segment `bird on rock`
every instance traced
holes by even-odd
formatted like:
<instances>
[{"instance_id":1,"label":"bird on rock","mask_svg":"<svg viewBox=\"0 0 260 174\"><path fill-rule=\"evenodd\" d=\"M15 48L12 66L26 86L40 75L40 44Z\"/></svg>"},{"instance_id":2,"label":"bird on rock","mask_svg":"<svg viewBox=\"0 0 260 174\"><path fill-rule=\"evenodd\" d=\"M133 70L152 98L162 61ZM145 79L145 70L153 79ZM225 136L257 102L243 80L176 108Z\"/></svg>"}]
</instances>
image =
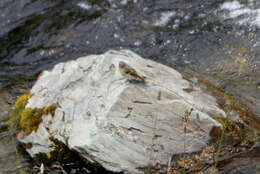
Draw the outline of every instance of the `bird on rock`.
<instances>
[{"instance_id":1,"label":"bird on rock","mask_svg":"<svg viewBox=\"0 0 260 174\"><path fill-rule=\"evenodd\" d=\"M131 81L144 82L145 82L146 78L146 77L139 75L135 69L129 65L122 61L120 61L119 64L119 70L122 75L126 78Z\"/></svg>"}]
</instances>

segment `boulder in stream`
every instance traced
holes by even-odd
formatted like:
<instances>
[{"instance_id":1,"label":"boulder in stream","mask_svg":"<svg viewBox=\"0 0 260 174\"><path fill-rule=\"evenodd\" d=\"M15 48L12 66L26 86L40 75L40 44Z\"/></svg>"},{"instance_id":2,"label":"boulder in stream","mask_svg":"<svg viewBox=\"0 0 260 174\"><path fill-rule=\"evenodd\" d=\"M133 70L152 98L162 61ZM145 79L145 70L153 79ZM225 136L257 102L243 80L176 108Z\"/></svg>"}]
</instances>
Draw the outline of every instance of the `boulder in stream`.
<instances>
[{"instance_id":1,"label":"boulder in stream","mask_svg":"<svg viewBox=\"0 0 260 174\"><path fill-rule=\"evenodd\" d=\"M77 152L83 158L93 163L98 164L111 171L135 174L144 173L143 169L150 165L167 165L171 156L186 153L198 152L209 143L211 129L222 126L212 117L225 117L225 113L218 107L215 98L205 93L198 87L183 78L181 74L173 69L150 60L144 59L129 50L115 51L111 50L101 55L92 55L79 58L73 61L58 64L52 69L41 74L31 90L31 95L24 109L34 110L38 118L37 111L41 111L41 121L34 130L27 131L26 136L18 140L23 143L32 145L26 150L33 157L41 153L47 153L55 150L55 142L60 142L64 144L70 149Z\"/></svg>"}]
</instances>

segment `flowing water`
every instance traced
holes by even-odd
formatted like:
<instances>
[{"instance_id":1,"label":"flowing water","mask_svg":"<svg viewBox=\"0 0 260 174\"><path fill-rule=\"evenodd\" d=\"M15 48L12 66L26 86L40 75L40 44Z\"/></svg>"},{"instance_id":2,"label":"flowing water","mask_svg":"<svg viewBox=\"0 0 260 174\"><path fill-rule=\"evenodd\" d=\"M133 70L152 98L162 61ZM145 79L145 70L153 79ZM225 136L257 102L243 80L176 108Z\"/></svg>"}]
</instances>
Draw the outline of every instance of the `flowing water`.
<instances>
[{"instance_id":1,"label":"flowing water","mask_svg":"<svg viewBox=\"0 0 260 174\"><path fill-rule=\"evenodd\" d=\"M11 106L14 102L16 97L29 89L32 85L37 75L43 70L50 68L57 63L75 59L80 56L103 53L110 49L130 49L142 56L170 66L185 74L194 74L209 81L216 86L223 89L228 93L233 95L249 107L256 117L260 118L260 1L255 0L135 0L24 0L0 0L0 111L0 173L19 173L21 168L30 168L30 162L27 156L22 155L15 149L16 143L12 137L14 133L6 129L6 122Z\"/></svg>"}]
</instances>

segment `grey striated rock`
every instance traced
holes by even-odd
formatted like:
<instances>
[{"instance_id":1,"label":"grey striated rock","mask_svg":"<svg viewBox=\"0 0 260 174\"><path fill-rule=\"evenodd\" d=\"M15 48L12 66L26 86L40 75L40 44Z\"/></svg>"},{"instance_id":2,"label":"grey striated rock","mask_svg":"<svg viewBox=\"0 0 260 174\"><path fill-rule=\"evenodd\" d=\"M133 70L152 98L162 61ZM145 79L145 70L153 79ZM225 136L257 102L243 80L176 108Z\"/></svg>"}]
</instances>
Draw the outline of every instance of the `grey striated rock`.
<instances>
[{"instance_id":1,"label":"grey striated rock","mask_svg":"<svg viewBox=\"0 0 260 174\"><path fill-rule=\"evenodd\" d=\"M225 113L218 107L214 98L204 93L198 88L182 78L182 75L173 69L155 62L144 59L132 52L127 50L121 51L109 51L102 55L93 55L76 59L78 60L58 64L52 70L43 72L31 90L34 95L29 101L25 108L41 108L55 103L59 104L54 116L48 115L43 116L43 121L37 130L19 141L26 143L31 143L33 148L27 149L31 156L52 151L54 147L50 137L62 142L88 160L101 165L111 171L130 173L144 173L139 169L151 164L157 164L166 165L170 157L175 154L196 152L205 147L210 139L209 133L214 126L222 126L211 117L225 117ZM188 119L189 124L185 134L183 126L185 115ZM119 68L120 63L124 62L131 71Z\"/></svg>"}]
</instances>

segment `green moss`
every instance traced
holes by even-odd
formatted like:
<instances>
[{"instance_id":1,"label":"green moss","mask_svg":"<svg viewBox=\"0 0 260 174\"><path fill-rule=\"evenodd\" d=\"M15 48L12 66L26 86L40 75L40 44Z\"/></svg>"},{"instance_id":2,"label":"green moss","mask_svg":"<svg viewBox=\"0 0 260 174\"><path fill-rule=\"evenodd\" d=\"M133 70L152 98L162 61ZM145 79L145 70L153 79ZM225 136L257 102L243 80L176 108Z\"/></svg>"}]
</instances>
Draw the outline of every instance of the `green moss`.
<instances>
[{"instance_id":1,"label":"green moss","mask_svg":"<svg viewBox=\"0 0 260 174\"><path fill-rule=\"evenodd\" d=\"M50 114L53 116L54 116L56 108L59 106L57 103L55 103L49 106L47 106L43 108L43 112L45 115Z\"/></svg>"},{"instance_id":2,"label":"green moss","mask_svg":"<svg viewBox=\"0 0 260 174\"><path fill-rule=\"evenodd\" d=\"M51 114L53 117L58 106L59 105L55 103L55 104L50 105L40 109L36 108L38 109L25 108L22 112L20 117L21 117L20 121L20 125L21 127L24 131L26 135L30 134L33 131L37 131L39 125L42 121L42 116L45 115Z\"/></svg>"},{"instance_id":3,"label":"green moss","mask_svg":"<svg viewBox=\"0 0 260 174\"><path fill-rule=\"evenodd\" d=\"M37 109L25 108L22 112L20 116L20 127L22 128L26 135L30 134L32 131L36 131L37 130L39 125L42 121L42 115L41 109Z\"/></svg>"},{"instance_id":4,"label":"green moss","mask_svg":"<svg viewBox=\"0 0 260 174\"><path fill-rule=\"evenodd\" d=\"M219 101L219 103L224 111L226 112L235 111L245 123L249 125L253 128L259 131L260 129L260 119L257 119L257 116L248 109L248 107L247 107L241 103L241 101L237 99L233 96L227 93L222 89L216 87L209 82L210 81L203 80L202 82L212 93Z\"/></svg>"},{"instance_id":5,"label":"green moss","mask_svg":"<svg viewBox=\"0 0 260 174\"><path fill-rule=\"evenodd\" d=\"M18 129L20 121L20 116L29 100L33 95L34 94L28 93L23 95L17 99L13 109L13 111L10 118L8 122L9 128L9 129L13 129L14 130Z\"/></svg>"},{"instance_id":6,"label":"green moss","mask_svg":"<svg viewBox=\"0 0 260 174\"><path fill-rule=\"evenodd\" d=\"M223 133L227 134L233 137L235 137L239 136L241 130L239 129L241 129L238 124L231 120L227 117L226 119L218 118L213 118L217 121L221 124L222 124L223 128Z\"/></svg>"},{"instance_id":7,"label":"green moss","mask_svg":"<svg viewBox=\"0 0 260 174\"><path fill-rule=\"evenodd\" d=\"M25 107L28 102L28 101L32 96L32 94L28 93L30 94L25 94L18 98L14 106L14 109L11 117L9 121L9 128L13 129L17 129L21 128L24 131L25 135L29 135L31 132L36 131L37 131L39 125L42 121L42 116L45 115L52 114L50 115L54 116L56 108L58 107L58 104L57 103L38 109L40 108L31 109L33 108L25 108Z\"/></svg>"},{"instance_id":8,"label":"green moss","mask_svg":"<svg viewBox=\"0 0 260 174\"><path fill-rule=\"evenodd\" d=\"M52 151L44 153L37 154L34 158L35 163L39 164L44 163L45 166L53 166L53 164L57 164L57 162L64 164L68 164L72 163L76 164L80 167L86 167L86 165L90 167L90 168L95 167L92 169L97 169L96 166L86 159L82 158L76 151L69 149L67 145L60 141L52 137L49 137L49 140L53 142L52 149ZM98 172L100 171L98 168L98 171L96 173L107 173L102 169L101 168L101 172Z\"/></svg>"},{"instance_id":9,"label":"green moss","mask_svg":"<svg viewBox=\"0 0 260 174\"><path fill-rule=\"evenodd\" d=\"M22 128L27 126L28 119L29 121L33 116L35 112L35 110L30 108L26 108L22 111L20 121L20 125Z\"/></svg>"},{"instance_id":10,"label":"green moss","mask_svg":"<svg viewBox=\"0 0 260 174\"><path fill-rule=\"evenodd\" d=\"M76 158L71 156L76 155L77 155L77 153L73 154L75 153L69 149L68 148L65 144L51 137L48 139L53 142L53 150L51 151L46 153L42 153L37 155L36 160L44 161L46 163L56 161L61 161L63 162L69 159L74 159Z\"/></svg>"},{"instance_id":11,"label":"green moss","mask_svg":"<svg viewBox=\"0 0 260 174\"><path fill-rule=\"evenodd\" d=\"M20 97L16 100L16 102L14 106L15 109L23 109L27 103L29 99L34 95L30 93L27 94L25 94Z\"/></svg>"}]
</instances>

